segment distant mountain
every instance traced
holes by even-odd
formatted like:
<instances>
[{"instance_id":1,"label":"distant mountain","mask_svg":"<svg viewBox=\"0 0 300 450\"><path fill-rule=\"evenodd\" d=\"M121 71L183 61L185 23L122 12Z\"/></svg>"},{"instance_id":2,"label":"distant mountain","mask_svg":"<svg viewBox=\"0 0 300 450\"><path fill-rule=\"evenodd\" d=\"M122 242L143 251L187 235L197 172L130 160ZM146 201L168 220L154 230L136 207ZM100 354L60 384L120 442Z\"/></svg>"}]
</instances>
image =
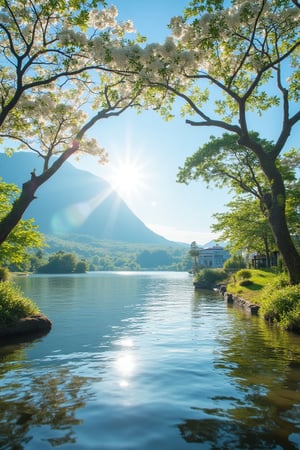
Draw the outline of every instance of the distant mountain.
<instances>
[{"instance_id":1,"label":"distant mountain","mask_svg":"<svg viewBox=\"0 0 300 450\"><path fill-rule=\"evenodd\" d=\"M41 232L50 235L59 236L66 239L73 233L90 236L100 240L107 240L134 243L140 243L161 245L174 244L174 243L153 232L130 210L126 204L105 180L94 175L89 172L77 169L67 161L60 170L36 192L37 199L32 202L23 218L34 218ZM0 152L0 176L4 181L21 186L24 182L29 180L32 172L35 168L38 175L42 162L35 154L26 152L17 152L11 158Z\"/></svg>"},{"instance_id":2,"label":"distant mountain","mask_svg":"<svg viewBox=\"0 0 300 450\"><path fill-rule=\"evenodd\" d=\"M205 248L211 248L217 246L223 247L224 248L227 244L228 243L224 241L220 241L218 242L214 240L212 240L207 243L200 246L200 247Z\"/></svg>"}]
</instances>

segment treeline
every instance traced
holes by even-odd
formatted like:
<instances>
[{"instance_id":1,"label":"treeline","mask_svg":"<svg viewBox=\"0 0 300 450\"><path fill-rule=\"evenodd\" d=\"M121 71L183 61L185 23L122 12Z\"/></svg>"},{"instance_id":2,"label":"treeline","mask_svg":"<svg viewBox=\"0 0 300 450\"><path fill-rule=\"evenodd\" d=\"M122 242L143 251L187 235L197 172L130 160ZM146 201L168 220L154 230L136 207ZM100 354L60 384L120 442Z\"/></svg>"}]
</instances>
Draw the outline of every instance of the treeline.
<instances>
[{"instance_id":1,"label":"treeline","mask_svg":"<svg viewBox=\"0 0 300 450\"><path fill-rule=\"evenodd\" d=\"M83 256L82 254L71 251L58 250L53 253L45 253L40 250L33 254L20 266L10 265L9 269L12 271L24 271L40 273L83 273L87 271L124 271L157 270L189 271L193 265L187 248L173 247L162 249L155 248L142 250L138 247L124 245L124 248L112 248L93 250L89 256Z\"/></svg>"}]
</instances>

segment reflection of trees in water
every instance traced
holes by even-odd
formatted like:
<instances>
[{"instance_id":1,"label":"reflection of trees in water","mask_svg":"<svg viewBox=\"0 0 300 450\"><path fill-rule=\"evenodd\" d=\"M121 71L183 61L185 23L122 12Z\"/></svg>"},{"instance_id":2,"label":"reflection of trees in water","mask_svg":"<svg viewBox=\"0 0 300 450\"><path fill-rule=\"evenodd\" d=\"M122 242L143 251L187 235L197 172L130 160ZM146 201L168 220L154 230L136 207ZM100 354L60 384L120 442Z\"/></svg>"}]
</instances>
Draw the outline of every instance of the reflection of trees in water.
<instances>
[{"instance_id":1,"label":"reflection of trees in water","mask_svg":"<svg viewBox=\"0 0 300 450\"><path fill-rule=\"evenodd\" d=\"M67 368L62 368L53 372L48 370L45 374L39 373L36 377L27 376L23 366L23 379L18 381L14 373L12 383L6 383L5 389L2 388L2 394L0 398L0 448L21 449L34 437L30 434L31 427L49 427L52 436L47 438L48 433L44 432L44 438L54 446L69 443L76 443L73 427L80 424L81 420L77 419L75 415L77 409L82 408L88 395L87 378L72 375Z\"/></svg>"},{"instance_id":2,"label":"reflection of trees in water","mask_svg":"<svg viewBox=\"0 0 300 450\"><path fill-rule=\"evenodd\" d=\"M282 448L290 450L299 449L300 439L299 421L300 413L300 353L299 346L300 340L298 336L271 327L262 319L248 315L242 310L235 308L228 308L228 313L231 317L231 327L224 323L224 327L218 325L218 350L214 357L214 368L228 376L228 383L236 389L233 397L220 396L211 398L214 408L192 408L200 413L200 419L191 418L178 425L182 437L188 442L205 443L211 449L269 449ZM201 312L201 305L197 302L193 309L193 314L199 316Z\"/></svg>"},{"instance_id":3,"label":"reflection of trees in water","mask_svg":"<svg viewBox=\"0 0 300 450\"><path fill-rule=\"evenodd\" d=\"M280 435L262 424L262 428L259 433L258 430L242 422L234 422L220 419L203 419L197 420L193 419L189 419L178 425L181 434L185 441L192 443L201 443L205 444L205 448L212 450L225 450L238 449L243 450L264 449L269 450L283 448L286 450L297 450L298 446L293 444L285 439L282 439Z\"/></svg>"}]
</instances>

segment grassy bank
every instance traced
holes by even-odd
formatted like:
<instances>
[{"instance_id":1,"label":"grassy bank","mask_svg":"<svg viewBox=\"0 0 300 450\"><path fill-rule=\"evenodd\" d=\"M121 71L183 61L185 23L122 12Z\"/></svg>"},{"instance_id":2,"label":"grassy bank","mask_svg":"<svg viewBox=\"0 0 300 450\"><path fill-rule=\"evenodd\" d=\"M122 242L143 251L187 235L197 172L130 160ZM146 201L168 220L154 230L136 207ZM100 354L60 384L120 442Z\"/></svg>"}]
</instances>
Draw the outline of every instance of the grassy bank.
<instances>
[{"instance_id":1,"label":"grassy bank","mask_svg":"<svg viewBox=\"0 0 300 450\"><path fill-rule=\"evenodd\" d=\"M23 318L40 313L38 307L29 299L23 296L23 295L19 288L8 281L2 281L0 284L0 325L10 325Z\"/></svg>"},{"instance_id":2,"label":"grassy bank","mask_svg":"<svg viewBox=\"0 0 300 450\"><path fill-rule=\"evenodd\" d=\"M227 287L227 291L237 295L260 306L260 315L270 322L276 323L282 328L300 333L300 285L293 286L289 286L287 278L283 274L278 275L270 270L246 269L242 269L231 276Z\"/></svg>"}]
</instances>

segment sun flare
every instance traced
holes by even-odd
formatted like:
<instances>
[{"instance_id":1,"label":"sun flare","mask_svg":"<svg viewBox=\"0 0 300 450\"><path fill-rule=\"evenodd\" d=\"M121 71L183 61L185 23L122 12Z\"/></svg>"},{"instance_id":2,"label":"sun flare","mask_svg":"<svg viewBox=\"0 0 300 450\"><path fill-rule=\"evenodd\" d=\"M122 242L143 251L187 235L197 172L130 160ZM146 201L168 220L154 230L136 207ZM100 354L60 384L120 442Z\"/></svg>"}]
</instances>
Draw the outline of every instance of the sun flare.
<instances>
[{"instance_id":1,"label":"sun flare","mask_svg":"<svg viewBox=\"0 0 300 450\"><path fill-rule=\"evenodd\" d=\"M120 196L124 198L132 197L135 194L139 193L139 191L145 187L145 169L142 163L134 160L127 160L125 161L121 161L113 168L111 178L111 183L114 190L117 191Z\"/></svg>"}]
</instances>

